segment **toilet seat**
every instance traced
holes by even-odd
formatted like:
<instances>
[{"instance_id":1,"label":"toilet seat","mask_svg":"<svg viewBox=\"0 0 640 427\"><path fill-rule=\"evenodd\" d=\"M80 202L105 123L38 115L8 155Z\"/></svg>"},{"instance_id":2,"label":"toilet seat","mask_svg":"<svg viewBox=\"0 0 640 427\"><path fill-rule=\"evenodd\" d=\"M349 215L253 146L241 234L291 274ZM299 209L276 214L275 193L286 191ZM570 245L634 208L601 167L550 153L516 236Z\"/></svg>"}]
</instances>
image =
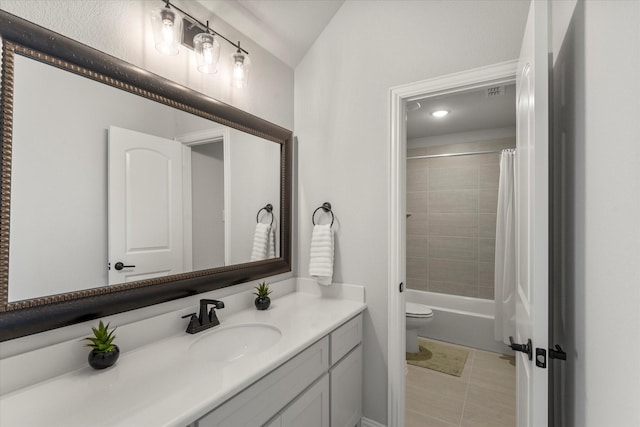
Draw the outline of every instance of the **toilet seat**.
<instances>
[{"instance_id":1,"label":"toilet seat","mask_svg":"<svg viewBox=\"0 0 640 427\"><path fill-rule=\"evenodd\" d=\"M405 311L407 317L414 318L428 318L433 317L433 313L431 309L427 306L420 304L406 302Z\"/></svg>"}]
</instances>

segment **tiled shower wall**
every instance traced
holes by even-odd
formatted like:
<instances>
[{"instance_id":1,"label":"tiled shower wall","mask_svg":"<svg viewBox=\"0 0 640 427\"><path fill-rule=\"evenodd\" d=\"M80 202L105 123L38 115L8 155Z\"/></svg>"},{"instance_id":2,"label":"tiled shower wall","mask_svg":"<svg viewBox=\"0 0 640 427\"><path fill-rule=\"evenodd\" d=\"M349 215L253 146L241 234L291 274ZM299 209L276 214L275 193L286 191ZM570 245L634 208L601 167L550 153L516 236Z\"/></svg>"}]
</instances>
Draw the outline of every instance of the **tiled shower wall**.
<instances>
[{"instance_id":1,"label":"tiled shower wall","mask_svg":"<svg viewBox=\"0 0 640 427\"><path fill-rule=\"evenodd\" d=\"M500 153L407 160L407 229L407 287L412 289L489 299L494 299L494 267L495 235ZM515 147L515 138L435 147L408 149L408 157L434 154L492 150Z\"/></svg>"}]
</instances>

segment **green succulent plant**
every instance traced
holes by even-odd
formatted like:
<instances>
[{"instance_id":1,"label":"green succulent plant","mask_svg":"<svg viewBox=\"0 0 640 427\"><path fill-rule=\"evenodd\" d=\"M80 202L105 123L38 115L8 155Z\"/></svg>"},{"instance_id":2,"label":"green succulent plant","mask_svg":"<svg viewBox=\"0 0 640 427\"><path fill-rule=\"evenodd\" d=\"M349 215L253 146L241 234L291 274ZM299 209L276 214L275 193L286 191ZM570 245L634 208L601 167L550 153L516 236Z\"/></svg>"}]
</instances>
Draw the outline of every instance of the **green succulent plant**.
<instances>
[{"instance_id":1,"label":"green succulent plant","mask_svg":"<svg viewBox=\"0 0 640 427\"><path fill-rule=\"evenodd\" d=\"M254 288L257 290L253 294L260 298L266 298L272 292L269 288L267 282L263 282Z\"/></svg>"},{"instance_id":2,"label":"green succulent plant","mask_svg":"<svg viewBox=\"0 0 640 427\"><path fill-rule=\"evenodd\" d=\"M114 332L116 328L114 328L109 332L109 323L105 326L101 320L97 328L93 327L92 329L94 336L85 338L83 339L91 342L86 344L88 346L99 352L107 352L111 351L116 347L113 341L115 338Z\"/></svg>"}]
</instances>

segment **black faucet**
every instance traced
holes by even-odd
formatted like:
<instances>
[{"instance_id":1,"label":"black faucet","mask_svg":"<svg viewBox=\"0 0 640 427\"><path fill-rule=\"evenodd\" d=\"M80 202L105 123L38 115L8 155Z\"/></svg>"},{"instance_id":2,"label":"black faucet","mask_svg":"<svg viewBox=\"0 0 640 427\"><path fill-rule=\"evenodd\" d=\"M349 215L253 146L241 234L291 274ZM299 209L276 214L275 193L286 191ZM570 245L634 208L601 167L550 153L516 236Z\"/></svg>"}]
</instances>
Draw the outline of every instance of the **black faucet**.
<instances>
[{"instance_id":1,"label":"black faucet","mask_svg":"<svg viewBox=\"0 0 640 427\"><path fill-rule=\"evenodd\" d=\"M200 299L200 305L199 316L196 316L196 313L192 313L181 317L184 318L190 317L190 321L186 331L188 333L194 334L218 325L221 324L216 314L215 309L221 309L225 307L224 303L222 301L209 299ZM209 311L207 314L207 309L209 305L214 305Z\"/></svg>"}]
</instances>

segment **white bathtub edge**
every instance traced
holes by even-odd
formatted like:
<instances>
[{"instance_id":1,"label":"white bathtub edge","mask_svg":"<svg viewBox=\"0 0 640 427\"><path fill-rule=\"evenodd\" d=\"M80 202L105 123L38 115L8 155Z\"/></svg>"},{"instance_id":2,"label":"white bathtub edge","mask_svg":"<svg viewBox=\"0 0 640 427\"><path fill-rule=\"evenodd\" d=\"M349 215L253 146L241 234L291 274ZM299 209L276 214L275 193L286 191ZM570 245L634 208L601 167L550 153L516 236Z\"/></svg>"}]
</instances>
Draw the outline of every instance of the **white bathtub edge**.
<instances>
[{"instance_id":1,"label":"white bathtub edge","mask_svg":"<svg viewBox=\"0 0 640 427\"><path fill-rule=\"evenodd\" d=\"M487 314L488 309L493 306L493 301L439 294L413 290L407 290L406 301L428 305L433 310L434 314L433 320L426 326L418 331L419 336L466 346L497 353L513 355L513 351L504 343L494 340L494 314Z\"/></svg>"}]
</instances>

